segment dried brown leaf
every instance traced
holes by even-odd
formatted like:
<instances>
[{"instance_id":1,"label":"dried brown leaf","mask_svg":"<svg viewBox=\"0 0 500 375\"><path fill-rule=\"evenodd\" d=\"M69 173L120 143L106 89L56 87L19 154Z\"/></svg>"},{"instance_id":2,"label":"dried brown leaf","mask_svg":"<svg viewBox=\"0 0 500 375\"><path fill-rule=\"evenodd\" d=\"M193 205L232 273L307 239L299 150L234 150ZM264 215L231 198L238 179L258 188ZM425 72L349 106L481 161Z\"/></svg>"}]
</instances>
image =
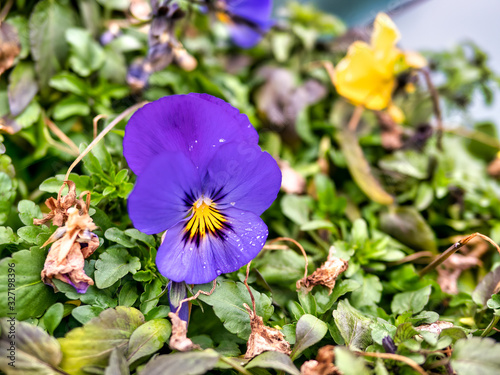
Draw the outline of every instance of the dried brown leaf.
<instances>
[{"instance_id":1,"label":"dried brown leaf","mask_svg":"<svg viewBox=\"0 0 500 375\"><path fill-rule=\"evenodd\" d=\"M327 261L322 266L315 271L311 275L297 281L297 289L303 288L306 292L310 292L314 286L319 285L327 286L330 295L334 288L337 279L340 274L347 270L348 266L348 262L334 255L335 248L331 246Z\"/></svg>"},{"instance_id":2,"label":"dried brown leaf","mask_svg":"<svg viewBox=\"0 0 500 375\"><path fill-rule=\"evenodd\" d=\"M452 254L444 263L437 268L438 276L437 282L441 287L442 291L449 294L458 294L457 281L463 271L475 266L481 265L481 261L475 256L456 254Z\"/></svg>"},{"instance_id":3,"label":"dried brown leaf","mask_svg":"<svg viewBox=\"0 0 500 375\"><path fill-rule=\"evenodd\" d=\"M388 112L376 112L377 118L381 127L381 136L382 146L387 150L395 150L399 149L403 147L403 130L401 126L392 119Z\"/></svg>"},{"instance_id":4,"label":"dried brown leaf","mask_svg":"<svg viewBox=\"0 0 500 375\"><path fill-rule=\"evenodd\" d=\"M250 316L251 333L247 343L247 351L245 355L245 359L250 359L266 351L275 351L290 355L291 351L290 344L285 340L282 332L277 329L265 326L262 318L254 313L247 304L244 304L245 309L247 310Z\"/></svg>"},{"instance_id":5,"label":"dried brown leaf","mask_svg":"<svg viewBox=\"0 0 500 375\"><path fill-rule=\"evenodd\" d=\"M15 59L20 52L21 47L17 33L14 27L4 22L0 24L0 75L6 70L10 68L14 63Z\"/></svg>"},{"instance_id":6,"label":"dried brown leaf","mask_svg":"<svg viewBox=\"0 0 500 375\"><path fill-rule=\"evenodd\" d=\"M454 325L453 323L445 321L437 321L433 323L426 325L421 325L417 327L415 327L416 330L421 331L432 332L430 333L440 334L443 329L445 329L453 327Z\"/></svg>"},{"instance_id":7,"label":"dried brown leaf","mask_svg":"<svg viewBox=\"0 0 500 375\"><path fill-rule=\"evenodd\" d=\"M169 345L172 350L177 350L183 352L190 351L194 349L200 349L200 347L192 343L191 339L187 338L187 323L174 313L170 312L167 316L171 319L172 325L172 334L170 340Z\"/></svg>"},{"instance_id":8,"label":"dried brown leaf","mask_svg":"<svg viewBox=\"0 0 500 375\"><path fill-rule=\"evenodd\" d=\"M301 367L301 375L340 375L342 374L338 368L334 364L335 359L334 346L332 345L327 345L319 349L318 354L315 360L310 360L305 362Z\"/></svg>"},{"instance_id":9,"label":"dried brown leaf","mask_svg":"<svg viewBox=\"0 0 500 375\"><path fill-rule=\"evenodd\" d=\"M68 218L68 209L74 205L77 204L75 183L72 181L65 181L65 185L61 188L62 190L66 184L69 190L67 194L61 197L60 192L58 198L58 199L51 197L46 200L45 205L50 209L50 213L46 214L43 219L34 219L34 225L40 225L44 224L49 221L52 221L53 224L57 226L63 226L66 222Z\"/></svg>"}]
</instances>

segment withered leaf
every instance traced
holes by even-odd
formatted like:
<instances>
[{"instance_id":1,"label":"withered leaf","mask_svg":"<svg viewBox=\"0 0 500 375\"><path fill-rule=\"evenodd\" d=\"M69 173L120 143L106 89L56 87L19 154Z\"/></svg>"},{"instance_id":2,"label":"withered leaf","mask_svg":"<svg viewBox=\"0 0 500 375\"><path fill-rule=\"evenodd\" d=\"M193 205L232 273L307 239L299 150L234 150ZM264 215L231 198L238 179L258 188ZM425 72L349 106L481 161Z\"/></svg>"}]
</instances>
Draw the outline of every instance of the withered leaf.
<instances>
[{"instance_id":1,"label":"withered leaf","mask_svg":"<svg viewBox=\"0 0 500 375\"><path fill-rule=\"evenodd\" d=\"M247 345L247 351L245 355L245 359L250 359L266 351L275 351L290 355L291 351L290 344L285 340L282 332L277 329L265 326L262 318L254 313L247 304L243 304L250 316L251 330Z\"/></svg>"},{"instance_id":2,"label":"withered leaf","mask_svg":"<svg viewBox=\"0 0 500 375\"><path fill-rule=\"evenodd\" d=\"M172 332L170 340L169 345L171 349L176 350L183 352L190 351L194 349L200 349L200 347L192 343L191 339L187 338L187 323L174 313L170 312L167 316L171 319L172 325Z\"/></svg>"},{"instance_id":3,"label":"withered leaf","mask_svg":"<svg viewBox=\"0 0 500 375\"><path fill-rule=\"evenodd\" d=\"M3 22L0 25L0 75L6 70L10 68L13 64L17 55L21 52L21 47L17 33L14 27L7 23Z\"/></svg>"},{"instance_id":4,"label":"withered leaf","mask_svg":"<svg viewBox=\"0 0 500 375\"><path fill-rule=\"evenodd\" d=\"M292 168L288 162L283 160L277 159L278 165L282 173L282 185L281 187L283 191L289 194L301 194L305 192L306 185L306 181L304 177Z\"/></svg>"},{"instance_id":5,"label":"withered leaf","mask_svg":"<svg viewBox=\"0 0 500 375\"><path fill-rule=\"evenodd\" d=\"M68 193L62 197L59 195L58 199L51 197L47 199L45 203L47 207L51 210L49 214L45 215L43 219L34 219L34 225L41 225L47 222L52 220L52 223L57 226L63 226L66 222L68 218L68 209L77 203L76 194L76 189L74 181L65 181L65 184L67 184L69 189Z\"/></svg>"},{"instance_id":6,"label":"withered leaf","mask_svg":"<svg viewBox=\"0 0 500 375\"><path fill-rule=\"evenodd\" d=\"M438 276L437 281L443 292L450 294L458 294L457 281L463 271L475 266L481 265L481 261L475 256L456 254L452 254L443 264L438 267Z\"/></svg>"},{"instance_id":7,"label":"withered leaf","mask_svg":"<svg viewBox=\"0 0 500 375\"><path fill-rule=\"evenodd\" d=\"M327 345L319 349L318 354L315 360L310 360L305 362L301 367L301 375L340 375L342 374L338 368L334 364L335 358L334 345Z\"/></svg>"},{"instance_id":8,"label":"withered leaf","mask_svg":"<svg viewBox=\"0 0 500 375\"><path fill-rule=\"evenodd\" d=\"M335 256L335 248L331 247L327 260L323 265L306 278L298 280L296 285L297 289L304 288L306 292L310 292L314 286L319 285L326 286L329 290L329 294L331 294L337 279L340 274L347 270L348 266L348 262Z\"/></svg>"}]
</instances>

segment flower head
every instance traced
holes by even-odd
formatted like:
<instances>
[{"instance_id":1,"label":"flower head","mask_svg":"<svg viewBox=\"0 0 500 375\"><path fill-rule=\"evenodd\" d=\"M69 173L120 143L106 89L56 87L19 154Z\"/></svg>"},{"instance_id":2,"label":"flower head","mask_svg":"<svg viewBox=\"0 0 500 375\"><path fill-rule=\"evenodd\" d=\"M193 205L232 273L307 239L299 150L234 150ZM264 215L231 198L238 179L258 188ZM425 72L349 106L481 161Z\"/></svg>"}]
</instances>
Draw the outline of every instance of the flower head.
<instances>
[{"instance_id":1,"label":"flower head","mask_svg":"<svg viewBox=\"0 0 500 375\"><path fill-rule=\"evenodd\" d=\"M246 116L222 100L203 94L190 94L166 97L145 106L134 114L126 128L124 142L124 154L132 170L138 175L136 184L128 200L129 215L135 227L145 233L154 234L167 230L156 260L159 271L172 281L199 284L211 281L221 274L235 271L255 257L263 247L268 234L267 227L259 216L269 207L276 197L281 183L281 173L274 159L257 145L258 135Z\"/></svg>"},{"instance_id":2,"label":"flower head","mask_svg":"<svg viewBox=\"0 0 500 375\"><path fill-rule=\"evenodd\" d=\"M222 22L228 25L232 40L239 46L243 48L250 48L257 44L265 33L270 29L274 22L271 20L272 0L218 0L215 5L215 10L217 18Z\"/></svg>"},{"instance_id":3,"label":"flower head","mask_svg":"<svg viewBox=\"0 0 500 375\"><path fill-rule=\"evenodd\" d=\"M370 44L360 41L356 41L350 46L346 56L336 66L333 80L338 93L357 105L362 105L368 109L379 110L387 108L391 103L391 96L396 84L396 75L408 68L423 68L426 64L425 58L414 52L404 52L397 48L396 44L400 38L399 32L392 20L385 13L379 13L376 18Z\"/></svg>"}]
</instances>

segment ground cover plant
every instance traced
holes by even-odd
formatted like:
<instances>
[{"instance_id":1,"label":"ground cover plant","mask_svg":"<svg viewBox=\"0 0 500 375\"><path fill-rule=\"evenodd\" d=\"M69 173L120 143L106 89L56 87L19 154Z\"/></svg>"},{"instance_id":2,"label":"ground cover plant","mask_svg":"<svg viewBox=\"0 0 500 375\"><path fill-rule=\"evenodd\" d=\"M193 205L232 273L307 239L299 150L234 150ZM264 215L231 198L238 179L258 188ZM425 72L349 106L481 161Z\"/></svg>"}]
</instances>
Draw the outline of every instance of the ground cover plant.
<instances>
[{"instance_id":1,"label":"ground cover plant","mask_svg":"<svg viewBox=\"0 0 500 375\"><path fill-rule=\"evenodd\" d=\"M488 56L471 41L448 51L420 52L404 50L404 39L388 15L379 13L369 29L348 30L341 20L307 5L291 2L271 14L272 1L200 0L7 0L0 11L0 370L7 374L310 374L496 374L500 372L500 345L498 341L500 262L500 147L495 124L475 121L468 113L474 96L491 105L500 78L488 68Z\"/></svg>"}]
</instances>

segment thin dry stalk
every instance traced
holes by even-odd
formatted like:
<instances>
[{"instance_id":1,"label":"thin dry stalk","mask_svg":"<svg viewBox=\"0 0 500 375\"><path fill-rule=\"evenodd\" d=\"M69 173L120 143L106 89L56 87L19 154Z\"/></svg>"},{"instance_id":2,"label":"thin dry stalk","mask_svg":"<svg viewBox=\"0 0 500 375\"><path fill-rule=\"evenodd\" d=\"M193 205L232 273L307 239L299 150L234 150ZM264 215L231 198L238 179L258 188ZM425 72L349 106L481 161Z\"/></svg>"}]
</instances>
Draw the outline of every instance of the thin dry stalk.
<instances>
[{"instance_id":1,"label":"thin dry stalk","mask_svg":"<svg viewBox=\"0 0 500 375\"><path fill-rule=\"evenodd\" d=\"M455 243L451 246L444 252L435 259L427 266L418 273L421 278L424 275L433 270L461 248L474 238L479 237L496 247L497 250L500 254L500 247L490 238L480 233L476 232Z\"/></svg>"},{"instance_id":2,"label":"thin dry stalk","mask_svg":"<svg viewBox=\"0 0 500 375\"><path fill-rule=\"evenodd\" d=\"M179 305L175 313L175 315L177 315L178 316L180 311L183 304L183 303L191 301L197 299L199 296L201 294L209 296L215 291L217 285L216 280L213 280L213 286L210 292L207 292L200 290L193 296L186 298L180 301Z\"/></svg>"},{"instance_id":3,"label":"thin dry stalk","mask_svg":"<svg viewBox=\"0 0 500 375\"><path fill-rule=\"evenodd\" d=\"M56 124L52 122L49 118L45 117L44 118L44 122L57 137L63 142L78 156L79 150L75 143L62 131L58 128Z\"/></svg>"},{"instance_id":4,"label":"thin dry stalk","mask_svg":"<svg viewBox=\"0 0 500 375\"><path fill-rule=\"evenodd\" d=\"M409 358L401 355L388 353L365 352L354 352L356 355L370 357L374 357L378 358L385 359L395 360L406 364L411 367L421 375L428 375L426 371L420 366L416 362Z\"/></svg>"},{"instance_id":5,"label":"thin dry stalk","mask_svg":"<svg viewBox=\"0 0 500 375\"><path fill-rule=\"evenodd\" d=\"M100 114L96 116L95 116L93 120L93 137L94 139L97 137L98 129L98 121L101 119L106 118L109 116L105 114Z\"/></svg>"},{"instance_id":6,"label":"thin dry stalk","mask_svg":"<svg viewBox=\"0 0 500 375\"><path fill-rule=\"evenodd\" d=\"M68 180L70 174L73 169L92 149L107 133L123 119L143 106L149 102L145 101L134 105L125 110L112 121L89 145L77 158L71 165L68 170L65 176L65 180Z\"/></svg>"},{"instance_id":7,"label":"thin dry stalk","mask_svg":"<svg viewBox=\"0 0 500 375\"><path fill-rule=\"evenodd\" d=\"M304 249L300 243L295 240L291 238L285 237L279 237L269 241L269 245L273 244L274 242L283 241L288 241L294 243L300 250L305 259L305 263L304 278L307 278L308 272L308 260L307 255Z\"/></svg>"}]
</instances>

